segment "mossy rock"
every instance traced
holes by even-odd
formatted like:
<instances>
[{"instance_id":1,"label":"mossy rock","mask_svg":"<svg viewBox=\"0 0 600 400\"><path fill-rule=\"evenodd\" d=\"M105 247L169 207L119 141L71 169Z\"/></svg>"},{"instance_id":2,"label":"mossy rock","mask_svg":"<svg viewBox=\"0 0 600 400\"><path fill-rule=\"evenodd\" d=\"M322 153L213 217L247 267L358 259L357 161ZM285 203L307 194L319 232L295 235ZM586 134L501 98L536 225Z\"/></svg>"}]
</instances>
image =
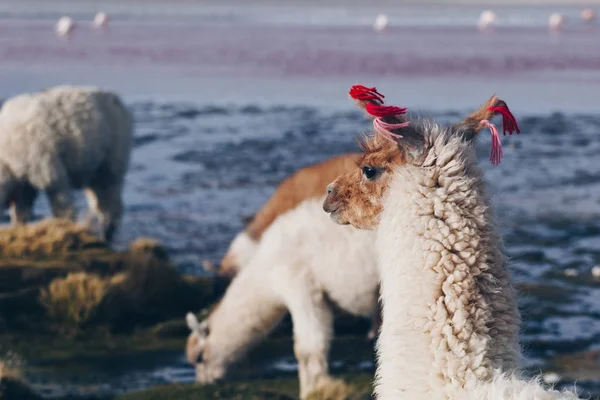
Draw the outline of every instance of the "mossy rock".
<instances>
[{"instance_id":1,"label":"mossy rock","mask_svg":"<svg viewBox=\"0 0 600 400\"><path fill-rule=\"evenodd\" d=\"M127 251L115 251L83 227L68 221L56 219L48 219L34 224L0 228L0 332L8 327L12 330L25 330L40 324L63 333L101 326L108 326L113 332L128 332L139 326L147 326L174 318L183 318L188 311L202 309L216 300L225 291L211 278L182 277L170 262L167 250L159 243L151 239L141 238L132 243ZM86 306L83 301L89 301L82 288L86 283L104 281L102 299ZM81 307L63 307L77 302L81 302ZM71 315L60 315L62 310L67 310Z\"/></svg>"},{"instance_id":2,"label":"mossy rock","mask_svg":"<svg viewBox=\"0 0 600 400\"><path fill-rule=\"evenodd\" d=\"M0 257L5 258L18 257L43 258L54 257L58 254L65 254L88 249L105 249L109 246L83 227L63 219L46 219L37 223L24 225L10 226L0 229Z\"/></svg>"}]
</instances>

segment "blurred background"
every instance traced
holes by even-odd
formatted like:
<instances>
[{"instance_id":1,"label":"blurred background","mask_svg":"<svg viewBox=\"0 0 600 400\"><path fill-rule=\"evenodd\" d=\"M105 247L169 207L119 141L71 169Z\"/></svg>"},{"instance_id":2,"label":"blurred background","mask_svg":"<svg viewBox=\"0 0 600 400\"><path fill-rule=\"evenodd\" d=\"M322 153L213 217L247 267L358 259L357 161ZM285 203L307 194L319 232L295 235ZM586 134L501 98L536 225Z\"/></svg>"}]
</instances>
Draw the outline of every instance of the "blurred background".
<instances>
[{"instance_id":1,"label":"blurred background","mask_svg":"<svg viewBox=\"0 0 600 400\"><path fill-rule=\"evenodd\" d=\"M386 101L453 124L495 94L507 102L521 126L522 135L502 138L506 154L499 168L488 163L490 137L482 137L478 149L505 237L513 274L522 291L521 304L524 321L522 337L529 369L546 373L549 381L576 385L586 393L600 392L600 167L600 23L588 12L600 9L600 1L513 1L271 0L245 1L222 0L3 0L0 4L0 99L61 84L95 85L118 92L135 117L135 144L124 196L126 209L116 245L121 247L141 236L149 236L163 243L180 273L212 277L203 265L219 262L235 233L243 228L243 218L253 214L269 197L281 180L299 168L357 148L355 137L369 129L369 122L346 95L352 84L375 86L386 95ZM175 345L131 352L102 350L93 355L29 354L7 340L0 342L0 358L19 362L29 383L45 396L82 395L113 395L161 384L194 381L194 372L183 356L183 336L174 340ZM289 336L282 334L281 345L253 352L250 359L238 367L237 380L296 376L296 367ZM363 339L369 322L356 321L356 335L336 340L330 365L334 374L374 373L372 346ZM36 207L37 215L50 215L46 199L41 197ZM106 13L108 23L93 20L98 12ZM78 197L78 206L85 208L84 197Z\"/></svg>"}]
</instances>

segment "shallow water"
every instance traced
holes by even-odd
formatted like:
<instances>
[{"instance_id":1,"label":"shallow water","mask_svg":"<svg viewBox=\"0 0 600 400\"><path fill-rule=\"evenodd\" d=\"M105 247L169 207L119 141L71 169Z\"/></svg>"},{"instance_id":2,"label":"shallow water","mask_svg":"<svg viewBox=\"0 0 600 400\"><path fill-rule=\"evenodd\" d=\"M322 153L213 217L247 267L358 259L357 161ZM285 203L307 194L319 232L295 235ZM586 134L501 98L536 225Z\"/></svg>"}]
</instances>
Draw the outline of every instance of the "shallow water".
<instances>
[{"instance_id":1,"label":"shallow water","mask_svg":"<svg viewBox=\"0 0 600 400\"><path fill-rule=\"evenodd\" d=\"M600 150L600 65L599 26L586 27L574 21L562 34L549 34L544 25L550 8L506 8L500 28L482 35L471 26L481 9L451 7L431 16L418 6L390 8L395 24L384 35L374 35L369 26L372 14L298 6L292 14L281 8L266 14L259 9L196 8L150 9L146 15L138 8L117 14L109 32L93 33L85 25L69 40L58 40L50 31L60 9L36 13L16 7L9 10L0 6L0 93L3 97L60 83L91 83L113 88L124 96L136 119L136 141L125 193L126 211L118 240L121 246L143 234L164 241L181 271L202 275L201 260L219 261L233 235L242 228L242 219L260 207L283 178L301 167L339 153L358 150L354 137L369 129L369 123L345 96L349 86L357 82L378 86L393 102L433 116L444 122L455 122L495 92L508 103L520 122L521 136L503 137L505 156L499 168L488 163L490 139L482 136L477 151L488 180L505 239L515 280L524 286L521 300L524 322L523 338L528 363L533 369L560 370L566 384L576 379L578 388L600 390L600 362L596 354L600 332L600 281L590 275L591 268L600 263L600 164L595 161ZM58 393L59 389L114 392L174 381L192 381L193 372L180 353L160 352L134 361L107 355L106 362L89 365L86 375L52 366L51 371L30 361L32 381L46 393ZM260 368L239 367L237 376L243 378L294 373L295 364L289 342L280 352L256 353ZM331 355L334 372L373 368L370 345L364 343L358 359L347 360L342 350ZM73 14L88 19L92 9L83 7ZM37 214L48 214L44 199L38 203ZM561 355L584 352L575 362ZM569 7L562 9L573 20L578 11ZM579 276L565 277L565 269L574 269Z\"/></svg>"}]
</instances>

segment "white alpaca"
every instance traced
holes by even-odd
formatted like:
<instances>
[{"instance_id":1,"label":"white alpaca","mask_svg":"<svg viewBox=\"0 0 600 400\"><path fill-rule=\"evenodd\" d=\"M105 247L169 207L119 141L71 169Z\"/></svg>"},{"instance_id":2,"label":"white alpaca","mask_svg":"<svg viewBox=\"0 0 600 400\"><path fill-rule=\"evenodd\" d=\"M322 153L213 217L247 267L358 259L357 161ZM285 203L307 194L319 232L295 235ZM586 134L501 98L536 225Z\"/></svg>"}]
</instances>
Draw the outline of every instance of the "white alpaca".
<instances>
[{"instance_id":1,"label":"white alpaca","mask_svg":"<svg viewBox=\"0 0 600 400\"><path fill-rule=\"evenodd\" d=\"M267 335L278 323L288 310L291 314L294 336L294 350L299 366L300 394L302 398L329 379L327 358L332 336L333 304L355 316L371 316L376 309L378 294L378 277L375 259L373 233L336 225L321 211L323 196L301 202L295 209L278 217L263 234L255 255L234 279L221 302L201 325L192 316L188 316L188 324L193 331L188 340L187 352L189 361L196 365L197 380L206 384L222 377L230 364L241 357L249 347Z\"/></svg>"},{"instance_id":2,"label":"white alpaca","mask_svg":"<svg viewBox=\"0 0 600 400\"><path fill-rule=\"evenodd\" d=\"M379 134L366 140L364 146L366 154L356 171L342 176L329 186L324 208L338 222L376 231L376 246L381 277L383 323L378 343L377 398L381 400L412 399L503 399L577 399L576 394L545 390L537 381L525 381L520 376L521 354L518 341L520 319L501 238L496 228L482 174L475 157L473 139L484 126L491 126L488 120L497 112L505 115L508 127L514 120L504 102L493 97L488 103L464 122L452 128L445 128L427 120L408 120L390 114L376 119L374 124Z\"/></svg>"},{"instance_id":3,"label":"white alpaca","mask_svg":"<svg viewBox=\"0 0 600 400\"><path fill-rule=\"evenodd\" d=\"M338 176L354 169L361 156L357 153L350 153L333 157L327 160L302 168L283 181L265 204L255 215L244 230L236 235L226 254L221 261L218 272L222 276L232 277L250 263L260 244L261 237L265 230L269 228L274 221L282 215L292 211L300 204L305 201L321 198L325 195L326 185ZM378 310L373 314L372 326L367 336L370 339L374 339L378 333L380 325L380 311ZM326 266L326 268L343 268L347 260L340 260L340 265L332 266ZM316 215L309 218L310 220L321 217L322 210L315 210Z\"/></svg>"},{"instance_id":4,"label":"white alpaca","mask_svg":"<svg viewBox=\"0 0 600 400\"><path fill-rule=\"evenodd\" d=\"M37 192L45 190L55 217L75 219L76 215L71 194L72 189L85 189L91 211L99 218L105 238L109 241L118 227L122 212L121 194L132 145L132 117L116 94L91 87L59 86L39 93L23 94L7 100L0 110L0 207L10 207L12 223L25 223L30 219Z\"/></svg>"}]
</instances>

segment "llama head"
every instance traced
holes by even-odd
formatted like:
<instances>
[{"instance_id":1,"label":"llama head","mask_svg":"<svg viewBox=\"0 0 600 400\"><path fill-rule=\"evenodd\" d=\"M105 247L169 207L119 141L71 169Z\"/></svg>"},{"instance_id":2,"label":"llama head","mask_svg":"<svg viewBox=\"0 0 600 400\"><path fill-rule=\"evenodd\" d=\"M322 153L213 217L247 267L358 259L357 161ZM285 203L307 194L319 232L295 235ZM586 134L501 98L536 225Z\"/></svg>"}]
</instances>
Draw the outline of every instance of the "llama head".
<instances>
[{"instance_id":1,"label":"llama head","mask_svg":"<svg viewBox=\"0 0 600 400\"><path fill-rule=\"evenodd\" d=\"M227 252L221 261L218 272L219 275L225 277L233 277L250 262L254 255L258 246L257 240L251 237L245 230L236 235Z\"/></svg>"},{"instance_id":2,"label":"llama head","mask_svg":"<svg viewBox=\"0 0 600 400\"><path fill-rule=\"evenodd\" d=\"M361 142L364 154L356 169L337 178L327 189L328 193L323 205L324 210L329 213L334 221L340 224L350 224L360 229L374 229L378 224L380 215L383 209L383 201L393 174L399 168L411 168L426 169L433 172L429 176L439 176L440 169L459 169L466 157L474 157L472 145L477 134L486 126L492 130L492 154L490 158L494 165L498 163L502 155L498 130L488 121L494 114L503 114L504 132L519 131L515 120L505 102L493 96L483 106L460 123L450 127L443 127L427 119L413 119L399 118L396 114L400 108L380 106L374 114L366 107L367 112L376 117L374 121L375 134L365 135ZM431 184L440 185L433 178Z\"/></svg>"},{"instance_id":3,"label":"llama head","mask_svg":"<svg viewBox=\"0 0 600 400\"><path fill-rule=\"evenodd\" d=\"M210 328L208 319L201 322L199 322L196 316L192 313L186 314L186 322L191 331L188 337L186 345L186 356L189 363L195 366L196 370L196 381L200 383L212 383L224 376L225 372L225 368L224 364L211 350L209 342Z\"/></svg>"}]
</instances>

